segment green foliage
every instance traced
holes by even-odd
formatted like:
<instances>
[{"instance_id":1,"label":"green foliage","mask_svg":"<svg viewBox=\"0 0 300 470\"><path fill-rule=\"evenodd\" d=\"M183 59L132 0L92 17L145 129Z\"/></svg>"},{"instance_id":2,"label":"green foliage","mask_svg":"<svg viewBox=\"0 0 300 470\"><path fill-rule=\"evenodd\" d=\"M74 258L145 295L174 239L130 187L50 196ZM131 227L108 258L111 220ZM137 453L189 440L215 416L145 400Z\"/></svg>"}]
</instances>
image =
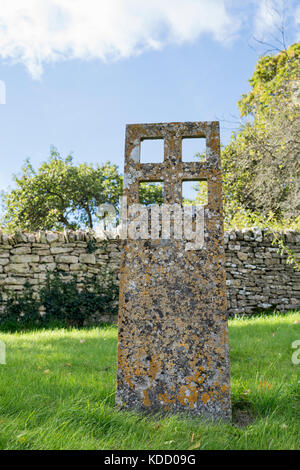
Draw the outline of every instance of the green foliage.
<instances>
[{"instance_id":1,"label":"green foliage","mask_svg":"<svg viewBox=\"0 0 300 470\"><path fill-rule=\"evenodd\" d=\"M295 270L300 271L300 262L297 258L296 254L290 249L284 241L284 232L288 230L299 231L300 229L300 215L294 219L287 220L285 219L278 220L273 213L269 213L268 217L264 217L260 214L258 212L250 211L239 205L233 200L228 200L226 203L225 209L224 225L226 231L233 230L239 230L245 228L252 228L254 227L262 229L268 229L271 234L273 235L272 244L277 247L277 251L281 256L286 254L286 261L288 264L292 264Z\"/></svg>"},{"instance_id":2,"label":"green foliage","mask_svg":"<svg viewBox=\"0 0 300 470\"><path fill-rule=\"evenodd\" d=\"M269 55L261 57L256 65L254 73L250 80L251 90L248 94L244 94L238 104L242 116L246 116L252 113L256 114L261 113L265 114L272 110L274 97L283 101L290 100L295 90L295 86L299 91L299 73L300 51L300 42L291 45L287 50L282 50L279 54L271 56Z\"/></svg>"},{"instance_id":3,"label":"green foliage","mask_svg":"<svg viewBox=\"0 0 300 470\"><path fill-rule=\"evenodd\" d=\"M2 288L2 293L0 290L0 303L4 308L3 312L0 316L0 324L5 324L7 327L12 326L16 326L27 327L41 324L40 307L41 305L34 292L31 285L27 282L26 282L22 291L18 292L6 290ZM4 294L6 298L6 302L4 299Z\"/></svg>"},{"instance_id":4,"label":"green foliage","mask_svg":"<svg viewBox=\"0 0 300 470\"><path fill-rule=\"evenodd\" d=\"M139 199L140 203L145 205L148 206L152 204L159 204L159 205L163 204L164 200L163 188L163 184L145 182L141 182L139 188Z\"/></svg>"},{"instance_id":5,"label":"green foliage","mask_svg":"<svg viewBox=\"0 0 300 470\"><path fill-rule=\"evenodd\" d=\"M78 287L77 276L72 276L71 279L64 280L58 272L51 275L48 274L45 286L41 289L40 294L41 302L45 309L45 322L50 321L54 319L66 321L67 324L82 327L86 320L91 320L95 315L108 314L116 314L117 307L114 303L117 299L118 291L117 287L113 280L112 276L107 275L101 276L86 277L82 280L80 289Z\"/></svg>"},{"instance_id":6,"label":"green foliage","mask_svg":"<svg viewBox=\"0 0 300 470\"><path fill-rule=\"evenodd\" d=\"M277 251L281 256L286 255L286 260L287 264L292 264L294 267L294 269L300 272L300 262L298 259L296 254L285 244L283 239L281 235L278 233L274 233L274 238L272 242L273 245L277 245L278 248Z\"/></svg>"},{"instance_id":7,"label":"green foliage","mask_svg":"<svg viewBox=\"0 0 300 470\"><path fill-rule=\"evenodd\" d=\"M118 172L118 167L107 162L102 165L93 166L85 163L75 166L71 155L63 159L56 150L52 149L49 159L41 165L37 172L27 159L20 176L13 176L16 188L5 195L0 194L0 199L2 206L0 221L6 231L13 232L18 230L27 231L54 230L86 228L93 229L99 220L98 207L102 204L112 204L115 208L118 217L119 201L123 187L123 178ZM141 183L141 203L147 205L155 203L163 204L163 185Z\"/></svg>"},{"instance_id":8,"label":"green foliage","mask_svg":"<svg viewBox=\"0 0 300 470\"><path fill-rule=\"evenodd\" d=\"M97 249L97 243L95 239L92 239L87 242L86 252L88 253L92 253L96 251Z\"/></svg>"},{"instance_id":9,"label":"green foliage","mask_svg":"<svg viewBox=\"0 0 300 470\"><path fill-rule=\"evenodd\" d=\"M208 201L208 192L207 181L199 181L199 182L194 185L196 186L193 186L193 190L197 193L196 194L194 199L184 198L183 201L183 205L207 205Z\"/></svg>"},{"instance_id":10,"label":"green foliage","mask_svg":"<svg viewBox=\"0 0 300 470\"><path fill-rule=\"evenodd\" d=\"M290 224L300 215L300 170L299 165L300 143L299 137L300 133L299 97L300 69L300 43L292 45L287 51L282 51L275 56L268 56L260 59L250 82L252 88L248 95L244 95L239 103L242 116L252 114L252 119L244 123L237 132L233 134L231 142L226 147L222 153L223 172L224 184L225 213L227 220L232 219L233 208L241 210L245 214L250 213L266 220L271 218Z\"/></svg>"},{"instance_id":11,"label":"green foliage","mask_svg":"<svg viewBox=\"0 0 300 470\"><path fill-rule=\"evenodd\" d=\"M117 206L122 190L122 179L118 172L117 167L108 162L100 166L94 167L85 163L75 166L70 155L63 159L56 150L52 149L49 159L41 165L37 172L32 166L28 159L24 165L21 176L14 176L16 188L6 195L5 208L5 224L11 230L21 230L28 231L47 230L76 229L82 226L92 228L97 218L97 210L99 205L103 203L110 203Z\"/></svg>"},{"instance_id":12,"label":"green foliage","mask_svg":"<svg viewBox=\"0 0 300 470\"><path fill-rule=\"evenodd\" d=\"M23 290L19 292L8 291L3 289L0 293L0 301L3 311L0 315L0 323L1 327L17 329L32 326L39 327L51 324L56 324L81 327L87 322L97 321L98 317L104 314L108 314L113 315L117 313L117 304L118 288L111 274L107 273L101 276L85 277L79 284L76 275L71 276L67 276L57 273L48 273L45 285L39 290L38 295L34 292L30 284L26 283ZM41 310L45 311L41 316ZM5 293L6 300L3 298Z\"/></svg>"}]
</instances>

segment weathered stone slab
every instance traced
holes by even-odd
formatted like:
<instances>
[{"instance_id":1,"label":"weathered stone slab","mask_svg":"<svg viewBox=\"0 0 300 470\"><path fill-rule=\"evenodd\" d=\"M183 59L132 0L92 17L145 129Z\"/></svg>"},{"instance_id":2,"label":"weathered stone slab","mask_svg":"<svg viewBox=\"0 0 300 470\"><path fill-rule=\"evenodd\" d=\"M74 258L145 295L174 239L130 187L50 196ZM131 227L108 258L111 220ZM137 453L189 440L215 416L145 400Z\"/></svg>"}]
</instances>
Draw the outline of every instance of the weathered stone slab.
<instances>
[{"instance_id":1,"label":"weathered stone slab","mask_svg":"<svg viewBox=\"0 0 300 470\"><path fill-rule=\"evenodd\" d=\"M96 262L96 259L94 254L83 253L82 255L81 253L79 259L80 263L93 264L97 263Z\"/></svg>"},{"instance_id":2,"label":"weathered stone slab","mask_svg":"<svg viewBox=\"0 0 300 470\"><path fill-rule=\"evenodd\" d=\"M46 236L46 237L47 240L50 244L55 242L58 241L59 237L60 236L56 233L54 233L48 232Z\"/></svg>"},{"instance_id":3,"label":"weathered stone slab","mask_svg":"<svg viewBox=\"0 0 300 470\"><path fill-rule=\"evenodd\" d=\"M13 264L11 263L5 267L5 272L12 273L17 273L15 274L24 273L28 273L29 271L29 265L26 263L22 264L22 263Z\"/></svg>"},{"instance_id":4,"label":"weathered stone slab","mask_svg":"<svg viewBox=\"0 0 300 470\"><path fill-rule=\"evenodd\" d=\"M24 255L31 254L31 247L29 246L21 246L16 248L15 248L11 250L11 254L16 255Z\"/></svg>"},{"instance_id":5,"label":"weathered stone slab","mask_svg":"<svg viewBox=\"0 0 300 470\"><path fill-rule=\"evenodd\" d=\"M5 265L9 264L9 258L0 258L0 265L5 266Z\"/></svg>"},{"instance_id":6,"label":"weathered stone slab","mask_svg":"<svg viewBox=\"0 0 300 470\"><path fill-rule=\"evenodd\" d=\"M69 264L73 264L78 262L78 258L76 256L70 255L57 255L55 259L57 263Z\"/></svg>"},{"instance_id":7,"label":"weathered stone slab","mask_svg":"<svg viewBox=\"0 0 300 470\"><path fill-rule=\"evenodd\" d=\"M39 262L39 256L35 255L12 255L11 258L11 262L14 263L35 263Z\"/></svg>"},{"instance_id":8,"label":"weathered stone slab","mask_svg":"<svg viewBox=\"0 0 300 470\"><path fill-rule=\"evenodd\" d=\"M226 304L225 270L219 138L219 127L217 122L200 123L183 123L136 125L127 126L125 153L125 190L128 206L139 202L139 183L147 181L164 181L164 202L182 204L182 180L206 180L208 185L208 204L204 209L204 245L201 249L187 250L187 241L174 239L127 239L124 246L124 254L121 266L119 312L117 392L116 403L124 408L155 411L159 410L187 412L212 418L231 419L230 384ZM189 137L205 137L207 146L207 160L203 162L182 163L182 139ZM146 138L164 138L164 164L141 164L139 158L141 141Z\"/></svg>"}]
</instances>

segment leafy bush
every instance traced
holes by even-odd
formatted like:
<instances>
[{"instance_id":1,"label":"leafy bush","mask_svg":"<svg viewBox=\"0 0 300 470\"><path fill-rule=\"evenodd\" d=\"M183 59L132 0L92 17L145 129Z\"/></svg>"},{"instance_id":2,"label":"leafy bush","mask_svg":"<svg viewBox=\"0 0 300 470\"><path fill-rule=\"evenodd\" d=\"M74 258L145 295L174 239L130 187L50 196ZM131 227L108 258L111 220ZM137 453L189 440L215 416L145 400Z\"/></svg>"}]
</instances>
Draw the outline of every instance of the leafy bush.
<instances>
[{"instance_id":1,"label":"leafy bush","mask_svg":"<svg viewBox=\"0 0 300 470\"><path fill-rule=\"evenodd\" d=\"M99 276L87 277L79 283L76 275L69 276L57 273L48 273L45 285L40 289L38 293L34 292L30 284L26 283L23 290L19 292L13 292L2 289L0 293L0 303L2 307L2 314L0 314L0 324L2 328L12 328L53 325L54 324L80 327L89 322L96 322L99 316L106 314L112 315L117 313L117 304L118 288L113 278L110 274L105 274L99 278ZM7 296L4 300L4 292Z\"/></svg>"},{"instance_id":2,"label":"leafy bush","mask_svg":"<svg viewBox=\"0 0 300 470\"><path fill-rule=\"evenodd\" d=\"M87 243L86 252L88 253L92 253L96 251L97 249L97 243L95 239L94 238L90 240Z\"/></svg>"},{"instance_id":3,"label":"leafy bush","mask_svg":"<svg viewBox=\"0 0 300 470\"><path fill-rule=\"evenodd\" d=\"M45 309L45 322L50 321L54 319L66 321L67 324L82 327L87 320L92 320L96 315L107 314L115 314L117 309L116 304L118 289L111 275L104 275L101 277L94 276L83 280L80 287L78 287L77 275L73 275L71 279L65 279L57 273L52 274L48 274L45 286L40 290L40 296L42 304Z\"/></svg>"},{"instance_id":4,"label":"leafy bush","mask_svg":"<svg viewBox=\"0 0 300 470\"><path fill-rule=\"evenodd\" d=\"M32 326L41 323L40 307L41 305L34 292L29 282L25 282L24 288L21 292L9 291L3 288L0 294L0 304L4 306L3 312L0 316L0 324L5 324L7 327L12 326ZM4 293L7 296L5 301L3 297Z\"/></svg>"}]
</instances>

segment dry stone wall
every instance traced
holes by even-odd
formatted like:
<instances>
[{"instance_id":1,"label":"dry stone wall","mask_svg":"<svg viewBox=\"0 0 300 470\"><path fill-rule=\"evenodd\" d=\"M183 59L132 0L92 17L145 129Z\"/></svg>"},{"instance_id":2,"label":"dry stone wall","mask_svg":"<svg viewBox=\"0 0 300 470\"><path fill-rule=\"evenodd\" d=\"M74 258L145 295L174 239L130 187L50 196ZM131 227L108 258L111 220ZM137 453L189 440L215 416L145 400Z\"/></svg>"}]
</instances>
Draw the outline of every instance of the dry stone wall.
<instances>
[{"instance_id":1,"label":"dry stone wall","mask_svg":"<svg viewBox=\"0 0 300 470\"><path fill-rule=\"evenodd\" d=\"M225 233L226 268L228 308L230 314L239 313L251 313L257 309L275 308L280 311L300 309L300 272L295 269L295 265L287 263L287 254L278 254L278 245L272 243L274 235L266 230L243 230ZM290 231L280 235L285 245L291 250L300 263L300 233Z\"/></svg>"},{"instance_id":2,"label":"dry stone wall","mask_svg":"<svg viewBox=\"0 0 300 470\"><path fill-rule=\"evenodd\" d=\"M117 280L119 271L121 254L120 249L120 242L116 240L95 240L93 234L82 231L68 231L62 232L17 233L12 235L1 234L0 239L0 283L6 290L21 291L27 281L37 293L46 280L47 272L57 271L63 273L66 280L76 273L79 287L83 278L111 271ZM101 316L102 321L116 320L116 317L105 316Z\"/></svg>"},{"instance_id":3,"label":"dry stone wall","mask_svg":"<svg viewBox=\"0 0 300 470\"><path fill-rule=\"evenodd\" d=\"M53 232L19 233L12 235L0 234L0 284L9 290L20 291L27 280L32 286L34 290L38 291L40 286L45 282L47 271L58 271L71 274L77 273L79 283L84 276L97 274L104 270L111 270L118 281L122 249L120 240L104 240L99 238L94 240L93 234L83 231L58 233ZM295 270L293 265L287 263L287 256L279 254L276 245L272 244L272 234L264 230L244 230L225 233L226 270L228 305L228 313L251 313L257 309L276 308L281 311L293 309L300 309L300 272ZM300 233L290 231L283 235L284 242L293 252L300 262Z\"/></svg>"}]
</instances>

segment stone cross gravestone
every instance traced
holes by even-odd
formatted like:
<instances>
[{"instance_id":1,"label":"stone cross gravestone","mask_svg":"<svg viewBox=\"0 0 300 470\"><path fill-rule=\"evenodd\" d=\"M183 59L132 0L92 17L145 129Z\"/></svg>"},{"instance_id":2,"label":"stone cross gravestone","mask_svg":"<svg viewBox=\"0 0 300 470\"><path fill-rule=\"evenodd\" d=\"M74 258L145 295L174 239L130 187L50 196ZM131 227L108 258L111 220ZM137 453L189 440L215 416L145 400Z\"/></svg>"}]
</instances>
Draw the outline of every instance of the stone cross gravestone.
<instances>
[{"instance_id":1,"label":"stone cross gravestone","mask_svg":"<svg viewBox=\"0 0 300 470\"><path fill-rule=\"evenodd\" d=\"M183 411L214 418L231 419L230 383L226 305L225 270L225 259L223 243L223 223L219 126L218 122L189 122L183 123L142 124L128 125L126 129L124 186L128 207L139 202L139 186L141 182L162 182L164 186L164 203L182 205L182 181L207 181L208 193L208 202L204 209L204 233L203 244L195 249L187 249L188 240L172 238L168 239L160 238L153 239L145 233L141 239L129 239L125 240L120 281L118 339L118 362L116 403L124 408L154 411ZM183 138L206 138L206 161L182 162L182 142ZM140 152L141 142L146 139L164 139L164 163L140 163Z\"/></svg>"}]
</instances>

